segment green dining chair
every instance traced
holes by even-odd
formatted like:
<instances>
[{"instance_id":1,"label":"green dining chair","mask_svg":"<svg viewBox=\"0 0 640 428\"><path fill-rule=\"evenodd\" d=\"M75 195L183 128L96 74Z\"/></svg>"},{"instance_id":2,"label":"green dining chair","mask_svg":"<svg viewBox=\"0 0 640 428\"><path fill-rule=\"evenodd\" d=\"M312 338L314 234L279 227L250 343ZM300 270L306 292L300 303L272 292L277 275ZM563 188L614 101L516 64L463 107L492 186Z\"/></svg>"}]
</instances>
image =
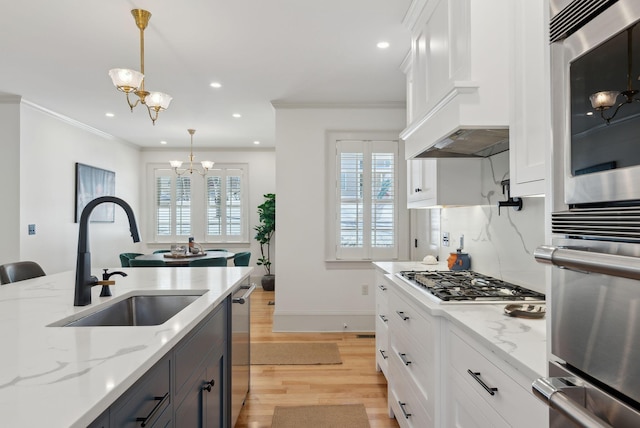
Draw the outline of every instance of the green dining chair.
<instances>
[{"instance_id":1,"label":"green dining chair","mask_svg":"<svg viewBox=\"0 0 640 428\"><path fill-rule=\"evenodd\" d=\"M130 267L130 260L133 259L138 256L143 255L142 253L120 253L119 255L122 267Z\"/></svg>"},{"instance_id":2,"label":"green dining chair","mask_svg":"<svg viewBox=\"0 0 640 428\"><path fill-rule=\"evenodd\" d=\"M203 267L218 266L227 267L227 259L224 257L216 257L214 258L197 259L189 261L189 267Z\"/></svg>"},{"instance_id":3,"label":"green dining chair","mask_svg":"<svg viewBox=\"0 0 640 428\"><path fill-rule=\"evenodd\" d=\"M153 254L167 253L172 251L170 250L163 249L161 250L157 250L153 251Z\"/></svg>"},{"instance_id":4,"label":"green dining chair","mask_svg":"<svg viewBox=\"0 0 640 428\"><path fill-rule=\"evenodd\" d=\"M164 260L146 260L132 259L128 262L130 263L130 267L162 267L166 266L166 265Z\"/></svg>"},{"instance_id":5,"label":"green dining chair","mask_svg":"<svg viewBox=\"0 0 640 428\"><path fill-rule=\"evenodd\" d=\"M251 254L250 252L240 252L235 254L233 258L234 266L249 266L249 265Z\"/></svg>"}]
</instances>

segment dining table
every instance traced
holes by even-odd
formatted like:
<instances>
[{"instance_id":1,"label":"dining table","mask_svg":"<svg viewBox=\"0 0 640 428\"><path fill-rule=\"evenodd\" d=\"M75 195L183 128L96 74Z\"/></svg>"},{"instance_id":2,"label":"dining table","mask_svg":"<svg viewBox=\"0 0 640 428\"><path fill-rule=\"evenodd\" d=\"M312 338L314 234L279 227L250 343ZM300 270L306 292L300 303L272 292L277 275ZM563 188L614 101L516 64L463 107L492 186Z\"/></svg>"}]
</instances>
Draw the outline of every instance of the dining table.
<instances>
[{"instance_id":1,"label":"dining table","mask_svg":"<svg viewBox=\"0 0 640 428\"><path fill-rule=\"evenodd\" d=\"M227 251L205 251L204 253L180 255L176 256L172 255L170 252L164 253L145 254L135 257L136 260L163 260L167 266L188 266L190 261L200 259L218 258L223 257L227 259L233 259L235 253Z\"/></svg>"}]
</instances>

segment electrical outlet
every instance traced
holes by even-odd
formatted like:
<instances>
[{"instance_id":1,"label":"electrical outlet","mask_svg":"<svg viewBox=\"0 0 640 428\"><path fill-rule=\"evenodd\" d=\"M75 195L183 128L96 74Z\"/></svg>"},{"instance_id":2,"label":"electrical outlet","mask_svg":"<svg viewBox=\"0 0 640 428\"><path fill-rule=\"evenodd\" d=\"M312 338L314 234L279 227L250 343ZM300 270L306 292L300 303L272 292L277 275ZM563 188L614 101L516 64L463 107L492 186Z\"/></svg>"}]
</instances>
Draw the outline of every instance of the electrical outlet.
<instances>
[{"instance_id":1,"label":"electrical outlet","mask_svg":"<svg viewBox=\"0 0 640 428\"><path fill-rule=\"evenodd\" d=\"M450 236L449 232L443 232L442 239L442 245L445 247L449 247L450 237Z\"/></svg>"},{"instance_id":2,"label":"electrical outlet","mask_svg":"<svg viewBox=\"0 0 640 428\"><path fill-rule=\"evenodd\" d=\"M348 327L347 323L344 323L343 326L344 329L347 329Z\"/></svg>"},{"instance_id":3,"label":"electrical outlet","mask_svg":"<svg viewBox=\"0 0 640 428\"><path fill-rule=\"evenodd\" d=\"M29 224L28 227L28 234L31 235L35 235L36 233L36 225L34 224Z\"/></svg>"},{"instance_id":4,"label":"electrical outlet","mask_svg":"<svg viewBox=\"0 0 640 428\"><path fill-rule=\"evenodd\" d=\"M369 292L368 285L365 284L361 286L361 294L364 296L368 295L368 290Z\"/></svg>"}]
</instances>

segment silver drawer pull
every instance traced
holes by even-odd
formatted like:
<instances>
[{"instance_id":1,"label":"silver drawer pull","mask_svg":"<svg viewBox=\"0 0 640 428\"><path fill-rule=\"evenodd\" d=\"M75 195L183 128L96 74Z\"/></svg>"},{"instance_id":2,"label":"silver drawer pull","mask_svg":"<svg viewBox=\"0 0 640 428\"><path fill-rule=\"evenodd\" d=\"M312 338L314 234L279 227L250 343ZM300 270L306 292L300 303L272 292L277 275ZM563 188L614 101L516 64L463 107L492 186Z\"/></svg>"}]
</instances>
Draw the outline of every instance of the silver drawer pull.
<instances>
[{"instance_id":1,"label":"silver drawer pull","mask_svg":"<svg viewBox=\"0 0 640 428\"><path fill-rule=\"evenodd\" d=\"M379 316L383 322L386 322L384 323L388 322L388 320L386 316L381 314Z\"/></svg>"},{"instance_id":2,"label":"silver drawer pull","mask_svg":"<svg viewBox=\"0 0 640 428\"><path fill-rule=\"evenodd\" d=\"M383 358L383 359L387 359L389 357L386 355L386 351L385 351L381 349L379 351Z\"/></svg>"},{"instance_id":3,"label":"silver drawer pull","mask_svg":"<svg viewBox=\"0 0 640 428\"><path fill-rule=\"evenodd\" d=\"M474 372L468 368L467 372L491 395L493 396L496 394L494 393L498 391L498 388L492 387L490 387L484 383L480 377L479 377L481 373L479 372Z\"/></svg>"},{"instance_id":4,"label":"silver drawer pull","mask_svg":"<svg viewBox=\"0 0 640 428\"><path fill-rule=\"evenodd\" d=\"M403 311L396 311L396 312L400 318L404 321L406 321L410 319Z\"/></svg>"},{"instance_id":5,"label":"silver drawer pull","mask_svg":"<svg viewBox=\"0 0 640 428\"><path fill-rule=\"evenodd\" d=\"M386 288L385 286L381 284L380 286L379 284L379 287L382 291L386 291L387 290L387 286Z\"/></svg>"},{"instance_id":6,"label":"silver drawer pull","mask_svg":"<svg viewBox=\"0 0 640 428\"><path fill-rule=\"evenodd\" d=\"M400 406L401 410L403 413L405 418L408 419L411 415L411 413L407 413L407 412L405 409L406 403L404 403L400 401L398 401L398 403Z\"/></svg>"},{"instance_id":7,"label":"silver drawer pull","mask_svg":"<svg viewBox=\"0 0 640 428\"><path fill-rule=\"evenodd\" d=\"M405 353L401 353L399 352L398 354L403 363L407 366L411 364L411 361L407 359L406 355Z\"/></svg>"}]
</instances>

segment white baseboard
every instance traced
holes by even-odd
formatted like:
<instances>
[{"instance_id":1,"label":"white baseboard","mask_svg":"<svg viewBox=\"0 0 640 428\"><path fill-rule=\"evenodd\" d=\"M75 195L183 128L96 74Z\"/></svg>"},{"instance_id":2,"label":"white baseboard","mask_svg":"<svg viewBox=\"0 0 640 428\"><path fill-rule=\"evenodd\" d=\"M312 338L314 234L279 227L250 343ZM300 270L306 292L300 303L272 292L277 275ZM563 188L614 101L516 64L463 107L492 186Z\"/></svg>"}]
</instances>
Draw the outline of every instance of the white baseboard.
<instances>
[{"instance_id":1,"label":"white baseboard","mask_svg":"<svg viewBox=\"0 0 640 428\"><path fill-rule=\"evenodd\" d=\"M273 332L365 332L370 333L375 331L375 313L330 313L288 312L284 313L275 311L273 318Z\"/></svg>"}]
</instances>

